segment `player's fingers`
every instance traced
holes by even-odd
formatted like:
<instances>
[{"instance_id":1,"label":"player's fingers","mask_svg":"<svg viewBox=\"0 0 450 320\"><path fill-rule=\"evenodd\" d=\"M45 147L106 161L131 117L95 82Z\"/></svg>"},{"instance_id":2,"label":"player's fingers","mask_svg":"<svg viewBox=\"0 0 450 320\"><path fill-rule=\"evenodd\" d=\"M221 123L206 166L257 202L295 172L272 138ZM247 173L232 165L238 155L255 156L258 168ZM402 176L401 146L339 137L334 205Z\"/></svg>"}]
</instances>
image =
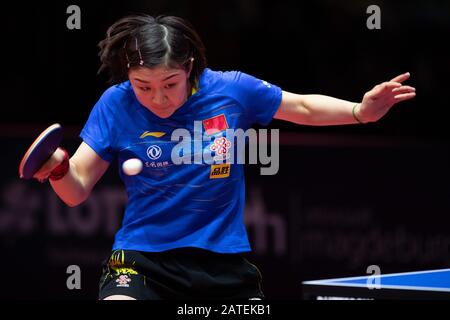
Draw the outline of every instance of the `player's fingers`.
<instances>
[{"instance_id":1,"label":"player's fingers","mask_svg":"<svg viewBox=\"0 0 450 320\"><path fill-rule=\"evenodd\" d=\"M415 88L408 86L401 86L403 87L395 88L392 90L392 93L399 94L404 93L415 92L416 90Z\"/></svg>"},{"instance_id":2,"label":"player's fingers","mask_svg":"<svg viewBox=\"0 0 450 320\"><path fill-rule=\"evenodd\" d=\"M392 82L402 82L406 80L410 77L410 73L408 72L407 71L406 73L399 75L395 77L390 81Z\"/></svg>"},{"instance_id":3,"label":"player's fingers","mask_svg":"<svg viewBox=\"0 0 450 320\"><path fill-rule=\"evenodd\" d=\"M398 90L400 90L407 89L411 91L415 91L416 89L414 87L410 86L403 85L403 86L396 88L393 89L393 93L394 92Z\"/></svg>"},{"instance_id":4,"label":"player's fingers","mask_svg":"<svg viewBox=\"0 0 450 320\"><path fill-rule=\"evenodd\" d=\"M372 99L376 99L383 95L392 91L392 89L397 88L402 86L400 83L396 82L385 82L383 83L375 86L371 91L367 93L367 97Z\"/></svg>"},{"instance_id":5,"label":"player's fingers","mask_svg":"<svg viewBox=\"0 0 450 320\"><path fill-rule=\"evenodd\" d=\"M398 82L394 82L390 81L391 82L385 82L375 86L374 90L373 90L375 94L380 93L387 91L389 91L395 88L398 88L402 86L402 84Z\"/></svg>"},{"instance_id":6,"label":"player's fingers","mask_svg":"<svg viewBox=\"0 0 450 320\"><path fill-rule=\"evenodd\" d=\"M391 82L386 82L382 84L383 91L384 90L391 90L395 88L401 88L402 86L403 85L399 82L389 81Z\"/></svg>"},{"instance_id":7,"label":"player's fingers","mask_svg":"<svg viewBox=\"0 0 450 320\"><path fill-rule=\"evenodd\" d=\"M42 180L48 178L51 172L52 171L47 168L42 167L38 172L37 172L33 175L33 179L34 178L38 180Z\"/></svg>"},{"instance_id":8,"label":"player's fingers","mask_svg":"<svg viewBox=\"0 0 450 320\"><path fill-rule=\"evenodd\" d=\"M37 179L40 183L44 183L48 180L48 176L47 178L41 178Z\"/></svg>"},{"instance_id":9,"label":"player's fingers","mask_svg":"<svg viewBox=\"0 0 450 320\"><path fill-rule=\"evenodd\" d=\"M46 173L42 172L41 173L37 173L32 177L34 178L40 182L43 183L48 180L49 176L50 176L50 172Z\"/></svg>"},{"instance_id":10,"label":"player's fingers","mask_svg":"<svg viewBox=\"0 0 450 320\"><path fill-rule=\"evenodd\" d=\"M396 103L403 101L408 100L415 97L416 93L414 92L408 92L410 93L406 93L400 94L395 96L394 99Z\"/></svg>"}]
</instances>

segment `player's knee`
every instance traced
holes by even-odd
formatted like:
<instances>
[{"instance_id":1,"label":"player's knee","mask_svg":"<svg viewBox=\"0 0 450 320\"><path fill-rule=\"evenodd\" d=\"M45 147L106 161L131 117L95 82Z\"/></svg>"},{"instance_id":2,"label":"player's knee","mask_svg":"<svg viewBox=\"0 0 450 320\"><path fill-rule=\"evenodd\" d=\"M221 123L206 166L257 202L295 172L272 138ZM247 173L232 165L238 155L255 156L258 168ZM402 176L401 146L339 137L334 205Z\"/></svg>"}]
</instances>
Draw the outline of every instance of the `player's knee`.
<instances>
[{"instance_id":1,"label":"player's knee","mask_svg":"<svg viewBox=\"0 0 450 320\"><path fill-rule=\"evenodd\" d=\"M129 296L123 295L110 295L112 296L108 296L103 299L104 300L137 300L134 298Z\"/></svg>"}]
</instances>

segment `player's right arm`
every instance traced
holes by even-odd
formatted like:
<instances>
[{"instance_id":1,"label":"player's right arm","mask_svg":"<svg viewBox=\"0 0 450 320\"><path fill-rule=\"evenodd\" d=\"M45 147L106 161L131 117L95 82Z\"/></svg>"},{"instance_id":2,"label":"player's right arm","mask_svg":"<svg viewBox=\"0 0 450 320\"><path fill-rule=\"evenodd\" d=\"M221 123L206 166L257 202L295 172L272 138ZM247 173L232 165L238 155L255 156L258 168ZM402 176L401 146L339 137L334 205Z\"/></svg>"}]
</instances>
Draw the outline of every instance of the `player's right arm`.
<instances>
[{"instance_id":1,"label":"player's right arm","mask_svg":"<svg viewBox=\"0 0 450 320\"><path fill-rule=\"evenodd\" d=\"M71 207L79 205L87 199L96 183L103 175L109 167L109 163L98 156L96 152L87 144L82 142L76 152L70 159L70 165L68 173L61 180L49 180L52 187L61 200ZM62 162L64 155L62 149L57 149L50 159L44 165L34 176L37 180L47 177L52 170Z\"/></svg>"}]
</instances>

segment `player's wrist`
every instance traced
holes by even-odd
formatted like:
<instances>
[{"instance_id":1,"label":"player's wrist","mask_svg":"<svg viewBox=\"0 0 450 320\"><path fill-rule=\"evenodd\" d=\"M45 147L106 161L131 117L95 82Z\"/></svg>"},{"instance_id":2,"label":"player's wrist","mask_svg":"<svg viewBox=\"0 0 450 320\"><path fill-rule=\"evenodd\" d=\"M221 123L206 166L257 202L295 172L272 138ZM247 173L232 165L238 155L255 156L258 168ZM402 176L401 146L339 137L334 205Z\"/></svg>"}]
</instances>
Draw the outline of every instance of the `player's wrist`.
<instances>
[{"instance_id":1,"label":"player's wrist","mask_svg":"<svg viewBox=\"0 0 450 320\"><path fill-rule=\"evenodd\" d=\"M352 109L352 114L354 119L360 124L365 124L369 122L370 121L366 121L361 117L360 112L361 104L363 103L355 103Z\"/></svg>"}]
</instances>

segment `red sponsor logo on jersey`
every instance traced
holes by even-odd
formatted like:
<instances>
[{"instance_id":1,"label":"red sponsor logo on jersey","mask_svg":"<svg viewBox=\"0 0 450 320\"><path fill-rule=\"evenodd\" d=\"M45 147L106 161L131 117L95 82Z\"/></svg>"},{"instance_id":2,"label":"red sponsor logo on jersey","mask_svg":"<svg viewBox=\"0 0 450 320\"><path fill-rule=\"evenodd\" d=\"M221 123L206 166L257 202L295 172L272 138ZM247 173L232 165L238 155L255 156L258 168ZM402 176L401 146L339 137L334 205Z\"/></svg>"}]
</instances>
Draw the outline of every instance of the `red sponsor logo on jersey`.
<instances>
[{"instance_id":1,"label":"red sponsor logo on jersey","mask_svg":"<svg viewBox=\"0 0 450 320\"><path fill-rule=\"evenodd\" d=\"M213 144L210 146L210 150L216 152L216 156L214 158L215 161L220 161L228 159L230 158L229 150L231 147L231 142L225 137L220 137L215 139Z\"/></svg>"},{"instance_id":2,"label":"red sponsor logo on jersey","mask_svg":"<svg viewBox=\"0 0 450 320\"><path fill-rule=\"evenodd\" d=\"M220 114L220 115L204 120L203 119L203 124L205 131L207 135L211 135L221 131L225 130L229 127L228 126L226 118L224 114Z\"/></svg>"}]
</instances>

